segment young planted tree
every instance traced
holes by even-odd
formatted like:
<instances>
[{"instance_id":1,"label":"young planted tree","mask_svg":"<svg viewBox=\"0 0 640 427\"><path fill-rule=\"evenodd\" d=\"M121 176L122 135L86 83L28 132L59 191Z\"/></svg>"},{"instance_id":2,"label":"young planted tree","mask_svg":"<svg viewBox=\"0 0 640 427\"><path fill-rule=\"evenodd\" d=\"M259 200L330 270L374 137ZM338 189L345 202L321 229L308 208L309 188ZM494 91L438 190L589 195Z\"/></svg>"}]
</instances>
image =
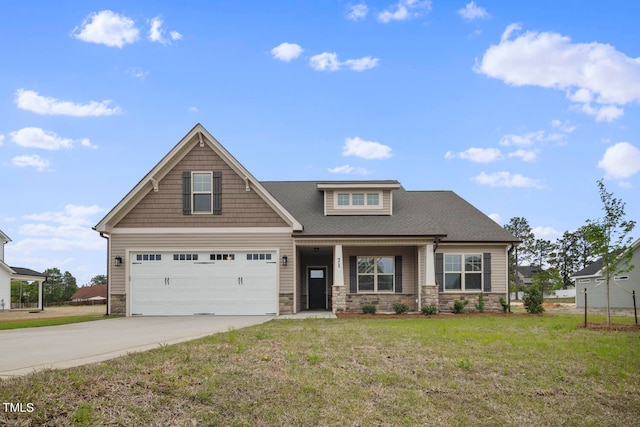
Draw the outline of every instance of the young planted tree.
<instances>
[{"instance_id":1,"label":"young planted tree","mask_svg":"<svg viewBox=\"0 0 640 427\"><path fill-rule=\"evenodd\" d=\"M608 192L601 178L597 183L600 197L603 205L604 216L596 220L588 220L585 229L585 236L592 245L594 255L601 258L604 275L606 302L607 325L611 326L610 303L610 281L615 275L631 271L634 267L631 263L632 251L628 250L633 238L627 235L634 229L636 222L625 218L625 204L622 200L615 198L612 192Z\"/></svg>"},{"instance_id":2,"label":"young planted tree","mask_svg":"<svg viewBox=\"0 0 640 427\"><path fill-rule=\"evenodd\" d=\"M511 269L513 273L512 279L515 287L515 298L518 299L519 281L518 268L523 261L530 261L534 239L534 235L528 221L523 217L512 217L509 223L502 226L521 242L516 245L509 260Z\"/></svg>"}]
</instances>

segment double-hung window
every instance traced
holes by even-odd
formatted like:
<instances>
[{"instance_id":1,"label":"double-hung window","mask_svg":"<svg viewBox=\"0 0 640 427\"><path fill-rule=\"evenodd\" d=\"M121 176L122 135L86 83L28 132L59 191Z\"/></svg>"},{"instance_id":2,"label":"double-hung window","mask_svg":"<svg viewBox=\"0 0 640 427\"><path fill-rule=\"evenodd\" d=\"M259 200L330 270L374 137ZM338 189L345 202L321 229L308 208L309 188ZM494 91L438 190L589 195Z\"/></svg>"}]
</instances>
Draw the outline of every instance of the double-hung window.
<instances>
[{"instance_id":1,"label":"double-hung window","mask_svg":"<svg viewBox=\"0 0 640 427\"><path fill-rule=\"evenodd\" d=\"M445 254L444 259L444 284L445 291L482 291L482 254Z\"/></svg>"},{"instance_id":2,"label":"double-hung window","mask_svg":"<svg viewBox=\"0 0 640 427\"><path fill-rule=\"evenodd\" d=\"M367 256L367 257L357 257L357 274L358 292L394 292L394 281L395 271L394 273L395 264L394 257L390 256L377 257Z\"/></svg>"},{"instance_id":3,"label":"double-hung window","mask_svg":"<svg viewBox=\"0 0 640 427\"><path fill-rule=\"evenodd\" d=\"M192 172L192 204L194 213L212 213L213 208L212 203L213 198L212 195L212 172Z\"/></svg>"}]
</instances>

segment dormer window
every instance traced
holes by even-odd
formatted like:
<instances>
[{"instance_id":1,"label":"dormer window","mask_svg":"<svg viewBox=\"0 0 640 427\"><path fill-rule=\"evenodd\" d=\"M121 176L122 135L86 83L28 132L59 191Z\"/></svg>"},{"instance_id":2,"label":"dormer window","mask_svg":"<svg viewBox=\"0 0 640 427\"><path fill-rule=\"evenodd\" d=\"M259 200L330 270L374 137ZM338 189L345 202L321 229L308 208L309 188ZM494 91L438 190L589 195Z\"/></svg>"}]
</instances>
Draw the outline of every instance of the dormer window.
<instances>
[{"instance_id":1,"label":"dormer window","mask_svg":"<svg viewBox=\"0 0 640 427\"><path fill-rule=\"evenodd\" d=\"M336 205L339 209L340 207L347 208L352 207L356 208L360 207L365 208L380 208L380 193L365 193L355 192L353 193L337 193L336 198Z\"/></svg>"}]
</instances>

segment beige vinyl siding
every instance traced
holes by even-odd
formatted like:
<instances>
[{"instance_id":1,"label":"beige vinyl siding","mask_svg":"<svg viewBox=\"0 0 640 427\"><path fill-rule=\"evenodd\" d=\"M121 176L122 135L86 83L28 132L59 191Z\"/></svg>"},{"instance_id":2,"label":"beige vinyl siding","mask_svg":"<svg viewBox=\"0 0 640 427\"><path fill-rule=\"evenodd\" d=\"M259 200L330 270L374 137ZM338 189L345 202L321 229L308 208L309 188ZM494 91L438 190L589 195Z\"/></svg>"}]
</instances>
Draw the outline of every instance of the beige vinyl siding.
<instances>
[{"instance_id":1,"label":"beige vinyl siding","mask_svg":"<svg viewBox=\"0 0 640 427\"><path fill-rule=\"evenodd\" d=\"M148 193L117 223L117 227L238 227L242 226L263 227L276 227L287 226L286 222L253 190L246 191L245 177L241 177L206 144L202 147L196 144L191 150L158 184L158 191L153 191L152 185L148 184ZM202 214L183 215L182 196L182 171L222 171L222 215Z\"/></svg>"},{"instance_id":2,"label":"beige vinyl siding","mask_svg":"<svg viewBox=\"0 0 640 427\"><path fill-rule=\"evenodd\" d=\"M293 293L294 267L294 259L292 239L289 232L277 233L243 233L239 234L225 233L202 233L198 234L186 233L148 234L118 234L115 229L111 236L110 293L114 295L122 295L126 293L127 287L126 282L130 261L127 257L127 251L141 251L145 250L156 251L187 250L209 250L213 251L267 249L279 251L278 255L279 277L279 293ZM122 257L123 265L119 267L113 266L113 259L118 256ZM287 256L289 260L288 266L283 267L280 261L283 256Z\"/></svg>"},{"instance_id":3,"label":"beige vinyl siding","mask_svg":"<svg viewBox=\"0 0 640 427\"><path fill-rule=\"evenodd\" d=\"M402 256L402 282L403 294L417 294L417 247L407 246L396 247L392 246L372 247L365 247L343 246L344 270L344 282L347 289L347 293L349 293L350 279L350 269L352 268L350 261L350 256Z\"/></svg>"},{"instance_id":4,"label":"beige vinyl siding","mask_svg":"<svg viewBox=\"0 0 640 427\"><path fill-rule=\"evenodd\" d=\"M491 293L507 293L507 247L503 245L473 245L451 244L442 243L438 246L437 253L450 254L476 254L491 253Z\"/></svg>"},{"instance_id":5,"label":"beige vinyl siding","mask_svg":"<svg viewBox=\"0 0 640 427\"><path fill-rule=\"evenodd\" d=\"M325 190L326 216L336 215L390 215L391 213L392 198L390 190L360 189L342 189L338 190ZM367 193L380 193L380 199L382 204L382 208L375 208L369 209L365 208L343 207L336 207L335 202L337 192L338 193L360 193L365 194L365 200Z\"/></svg>"}]
</instances>

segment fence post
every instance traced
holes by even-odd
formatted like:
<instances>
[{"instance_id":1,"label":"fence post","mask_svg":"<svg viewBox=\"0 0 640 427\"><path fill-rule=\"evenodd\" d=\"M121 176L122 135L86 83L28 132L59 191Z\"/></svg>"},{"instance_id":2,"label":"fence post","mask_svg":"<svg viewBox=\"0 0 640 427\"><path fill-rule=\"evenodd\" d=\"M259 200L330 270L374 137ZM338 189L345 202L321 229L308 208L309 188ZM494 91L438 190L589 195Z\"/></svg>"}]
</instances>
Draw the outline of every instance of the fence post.
<instances>
[{"instance_id":1,"label":"fence post","mask_svg":"<svg viewBox=\"0 0 640 427\"><path fill-rule=\"evenodd\" d=\"M635 323L636 325L638 324L638 320L636 302L636 293L634 289L632 292L632 294L633 302L635 319Z\"/></svg>"},{"instance_id":2,"label":"fence post","mask_svg":"<svg viewBox=\"0 0 640 427\"><path fill-rule=\"evenodd\" d=\"M585 304L584 313L584 327L587 328L587 289L585 286L584 291L584 306Z\"/></svg>"}]
</instances>

